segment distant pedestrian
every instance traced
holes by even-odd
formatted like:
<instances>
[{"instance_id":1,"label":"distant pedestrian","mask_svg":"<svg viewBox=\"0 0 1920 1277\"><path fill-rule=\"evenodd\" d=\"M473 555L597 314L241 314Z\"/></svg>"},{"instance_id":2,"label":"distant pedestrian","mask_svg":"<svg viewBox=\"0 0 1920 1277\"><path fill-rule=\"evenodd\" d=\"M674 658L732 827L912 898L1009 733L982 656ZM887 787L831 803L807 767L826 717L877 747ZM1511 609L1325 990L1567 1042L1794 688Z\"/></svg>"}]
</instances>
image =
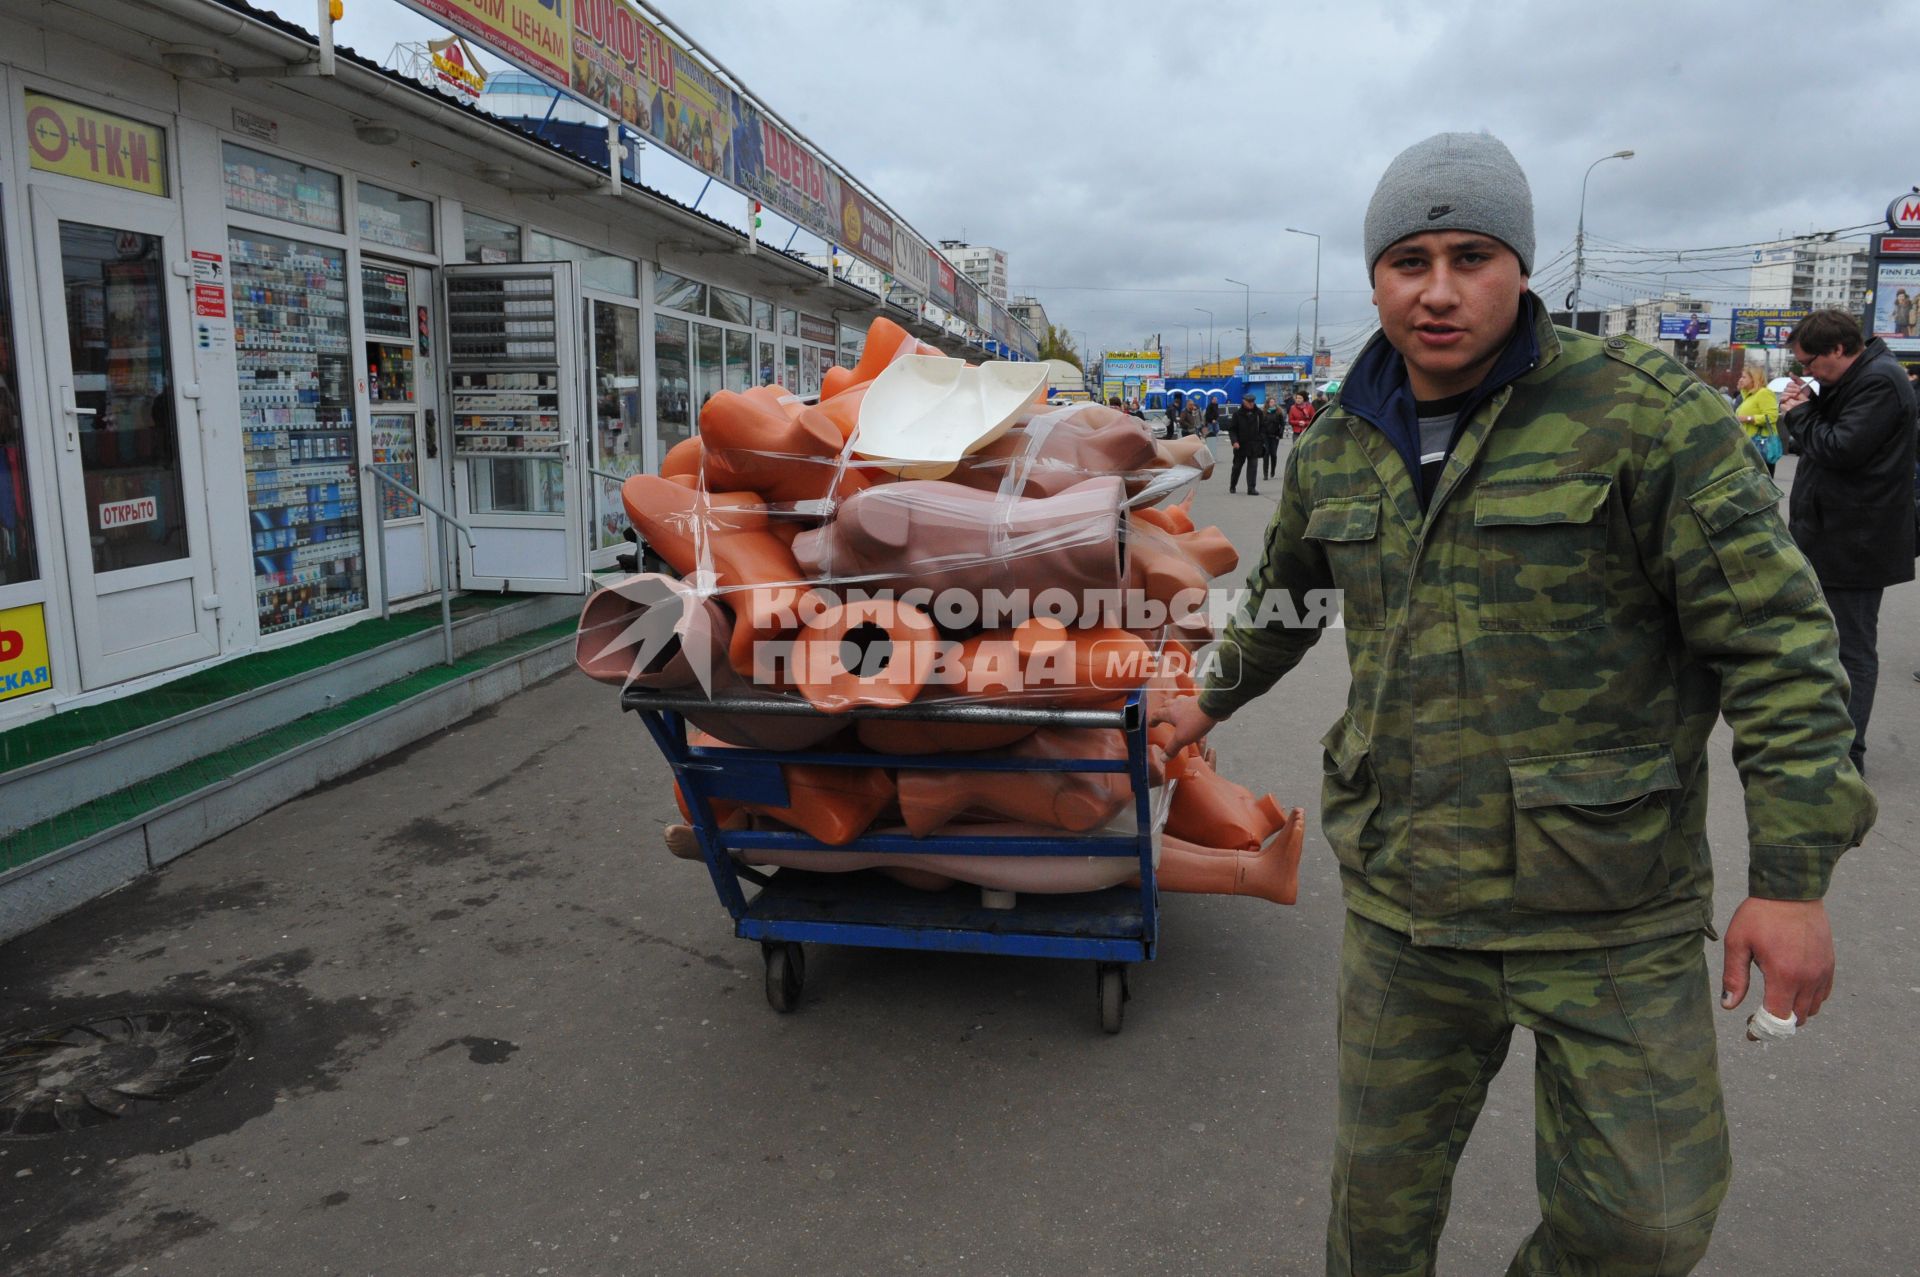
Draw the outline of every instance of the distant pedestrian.
<instances>
[{"instance_id":1,"label":"distant pedestrian","mask_svg":"<svg viewBox=\"0 0 1920 1277\"><path fill-rule=\"evenodd\" d=\"M1814 569L1838 630L1840 662L1849 677L1848 711L1855 729L1850 758L1863 775L1866 734L1876 690L1878 621L1884 588L1914 580L1915 536L1913 488L1916 465L1916 404L1911 380L1879 337L1866 341L1855 318L1841 310L1816 310L1794 328L1789 339L1795 360L1820 384L1818 392L1797 377L1779 396L1787 450L1800 456L1789 502L1789 529Z\"/></svg>"},{"instance_id":2,"label":"distant pedestrian","mask_svg":"<svg viewBox=\"0 0 1920 1277\"><path fill-rule=\"evenodd\" d=\"M1241 405L1232 415L1228 428L1233 457L1229 483L1229 492L1236 492L1243 466L1246 474L1248 495L1257 495L1257 478L1265 449L1262 418L1252 394L1248 393L1244 397Z\"/></svg>"},{"instance_id":3,"label":"distant pedestrian","mask_svg":"<svg viewBox=\"0 0 1920 1277\"><path fill-rule=\"evenodd\" d=\"M1288 411L1288 422L1293 437L1296 441L1312 421L1313 411L1305 391L1295 391L1294 401Z\"/></svg>"},{"instance_id":4,"label":"distant pedestrian","mask_svg":"<svg viewBox=\"0 0 1920 1277\"><path fill-rule=\"evenodd\" d=\"M1749 365L1740 376L1739 387L1743 396L1735 407L1736 417L1760 454L1770 475L1774 473L1775 467L1783 452L1783 446L1779 431L1780 410L1777 395L1768 387L1766 377L1758 365Z\"/></svg>"},{"instance_id":5,"label":"distant pedestrian","mask_svg":"<svg viewBox=\"0 0 1920 1277\"><path fill-rule=\"evenodd\" d=\"M1221 407L1219 401L1209 398L1204 414L1205 435L1210 438L1219 435L1219 421L1221 414Z\"/></svg>"},{"instance_id":6,"label":"distant pedestrian","mask_svg":"<svg viewBox=\"0 0 1920 1277\"><path fill-rule=\"evenodd\" d=\"M1273 397L1269 396L1261 413L1262 437L1264 452L1263 478L1271 479L1276 471L1279 447L1286 430L1285 414Z\"/></svg>"}]
</instances>

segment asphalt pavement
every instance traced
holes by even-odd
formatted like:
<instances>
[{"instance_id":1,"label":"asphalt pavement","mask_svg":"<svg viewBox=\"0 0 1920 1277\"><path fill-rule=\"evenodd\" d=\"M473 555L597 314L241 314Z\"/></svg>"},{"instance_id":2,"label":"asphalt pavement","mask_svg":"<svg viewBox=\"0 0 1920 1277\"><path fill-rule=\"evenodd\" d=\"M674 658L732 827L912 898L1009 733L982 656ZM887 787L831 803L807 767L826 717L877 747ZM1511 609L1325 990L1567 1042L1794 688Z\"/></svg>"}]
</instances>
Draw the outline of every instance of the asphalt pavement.
<instances>
[{"instance_id":1,"label":"asphalt pavement","mask_svg":"<svg viewBox=\"0 0 1920 1277\"><path fill-rule=\"evenodd\" d=\"M1299 903L1166 895L1159 958L1135 971L1124 1033L1100 1034L1089 966L1042 960L815 949L801 1010L782 1017L765 1004L758 946L736 939L701 866L668 858L659 831L675 818L665 765L610 689L569 673L233 832L139 883L0 949L0 1026L74 1023L144 1008L211 1008L241 1026L237 1060L201 1089L136 1117L41 1140L0 1142L0 1274L1070 1274L1318 1273L1321 1265L1334 1094L1333 997L1342 912L1332 859L1316 830L1309 834ZM1719 1018L1737 1175L1703 1274L1911 1274L1920 1062L1909 1031L1920 1008L1914 852L1920 805L1920 586L1890 591L1882 620L1883 675L1868 755L1881 823L1842 863L1830 902L1841 957L1836 995L1806 1033L1776 1047L1742 1041L1743 1012ZM1520 1035L1464 1157L1441 1259L1445 1273L1497 1273L1534 1221L1530 1043ZM1322 735L1342 710L1348 679L1336 635L1275 692L1222 727L1214 740L1227 775L1313 809ZM1715 752L1711 817L1725 924L1744 884L1744 820L1723 729ZM1204 488L1195 513L1222 526L1251 562L1280 485L1229 497L1224 465Z\"/></svg>"}]
</instances>

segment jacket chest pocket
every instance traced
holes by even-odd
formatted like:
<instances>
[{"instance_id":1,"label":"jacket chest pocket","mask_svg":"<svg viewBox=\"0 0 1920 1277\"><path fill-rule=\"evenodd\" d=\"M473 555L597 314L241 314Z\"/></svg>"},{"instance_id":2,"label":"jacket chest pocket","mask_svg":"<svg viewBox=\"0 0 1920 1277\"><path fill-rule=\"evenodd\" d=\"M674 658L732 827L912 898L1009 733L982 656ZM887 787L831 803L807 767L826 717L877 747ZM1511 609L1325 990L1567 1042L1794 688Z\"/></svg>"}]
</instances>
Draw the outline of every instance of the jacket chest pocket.
<instances>
[{"instance_id":1,"label":"jacket chest pocket","mask_svg":"<svg viewBox=\"0 0 1920 1277\"><path fill-rule=\"evenodd\" d=\"M1543 480L1494 481L1483 486L1475 496L1474 517L1480 572L1480 627L1487 630L1522 631L1580 630L1605 624L1608 475L1590 474Z\"/></svg>"},{"instance_id":2,"label":"jacket chest pocket","mask_svg":"<svg viewBox=\"0 0 1920 1277\"><path fill-rule=\"evenodd\" d=\"M1665 845L1672 823L1670 794L1681 786L1669 747L1657 744L1509 761L1508 766L1513 790L1515 871L1513 898L1516 909L1544 912L1609 912L1632 908L1658 896L1667 886Z\"/></svg>"},{"instance_id":3,"label":"jacket chest pocket","mask_svg":"<svg viewBox=\"0 0 1920 1277\"><path fill-rule=\"evenodd\" d=\"M1326 556L1336 587L1341 591L1343 624L1349 629L1383 629L1385 622L1380 540L1380 498L1328 499L1311 510L1304 536L1319 545Z\"/></svg>"}]
</instances>

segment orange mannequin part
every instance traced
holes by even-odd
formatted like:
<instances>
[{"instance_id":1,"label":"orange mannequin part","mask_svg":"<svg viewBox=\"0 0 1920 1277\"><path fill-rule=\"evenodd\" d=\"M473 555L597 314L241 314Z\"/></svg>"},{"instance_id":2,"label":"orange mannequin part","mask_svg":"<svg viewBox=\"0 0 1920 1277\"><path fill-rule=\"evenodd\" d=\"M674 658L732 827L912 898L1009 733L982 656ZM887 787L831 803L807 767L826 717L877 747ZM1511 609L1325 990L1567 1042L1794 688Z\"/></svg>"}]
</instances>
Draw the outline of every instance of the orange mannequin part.
<instances>
[{"instance_id":1,"label":"orange mannequin part","mask_svg":"<svg viewBox=\"0 0 1920 1277\"><path fill-rule=\"evenodd\" d=\"M855 768L799 763L782 763L780 769L788 791L787 806L716 800L711 803L716 817L724 822L732 812L745 811L776 819L830 846L842 845L860 836L892 801L896 789L886 770L878 768ZM689 738L696 746L721 746L723 742L700 732ZM687 801L676 782L675 795L681 811L691 817Z\"/></svg>"},{"instance_id":2,"label":"orange mannequin part","mask_svg":"<svg viewBox=\"0 0 1920 1277\"><path fill-rule=\"evenodd\" d=\"M1209 764L1189 751L1167 762L1167 775L1176 783L1166 832L1189 841L1212 846L1249 850L1261 846L1287 819L1271 795L1257 798L1245 788L1221 776Z\"/></svg>"},{"instance_id":3,"label":"orange mannequin part","mask_svg":"<svg viewBox=\"0 0 1920 1277\"><path fill-rule=\"evenodd\" d=\"M818 709L833 715L858 707L892 708L912 701L924 687L940 642L936 625L918 608L888 599L861 599L829 606L803 622L795 645L791 676L799 691Z\"/></svg>"},{"instance_id":4,"label":"orange mannequin part","mask_svg":"<svg viewBox=\"0 0 1920 1277\"><path fill-rule=\"evenodd\" d=\"M754 645L784 636L797 626L795 609L805 588L802 574L787 543L767 529L767 518L755 494L697 493L658 476L642 475L627 479L622 486L623 503L632 523L649 545L683 577L705 568L711 569L722 600L737 618L730 645L730 663L742 676L754 677ZM709 561L702 563L699 551L703 544Z\"/></svg>"},{"instance_id":5,"label":"orange mannequin part","mask_svg":"<svg viewBox=\"0 0 1920 1277\"><path fill-rule=\"evenodd\" d=\"M1128 585L1164 605L1172 606L1183 591L1206 591L1210 579L1207 573L1192 561L1170 537L1157 531L1140 529L1136 524L1128 541ZM1183 612L1191 610L1190 605L1204 607L1205 599L1204 593L1181 600Z\"/></svg>"},{"instance_id":6,"label":"orange mannequin part","mask_svg":"<svg viewBox=\"0 0 1920 1277\"><path fill-rule=\"evenodd\" d=\"M674 578L650 574L632 577L590 596L576 632L576 665L591 678L617 686L682 691L699 688L710 696L773 698L769 691L739 678L725 658L733 626L729 614L714 601ZM762 749L793 750L815 746L837 734L845 725L837 721L779 715L711 713L687 710L688 721L729 744ZM635 668L643 649L652 648L647 664Z\"/></svg>"},{"instance_id":7,"label":"orange mannequin part","mask_svg":"<svg viewBox=\"0 0 1920 1277\"><path fill-rule=\"evenodd\" d=\"M1199 469L1203 479L1211 475L1215 464L1214 456L1206 441L1198 436L1192 436L1188 438L1158 442L1157 451L1164 466L1191 466Z\"/></svg>"},{"instance_id":8,"label":"orange mannequin part","mask_svg":"<svg viewBox=\"0 0 1920 1277\"><path fill-rule=\"evenodd\" d=\"M871 321L862 350L862 355L854 368L829 367L823 376L821 394L823 400L837 396L850 387L871 383L906 347L906 353L945 354L937 348L920 342L904 329L889 319L879 317Z\"/></svg>"},{"instance_id":9,"label":"orange mannequin part","mask_svg":"<svg viewBox=\"0 0 1920 1277\"><path fill-rule=\"evenodd\" d=\"M940 890L959 880L992 889L1040 894L1093 891L1127 882L1138 883L1137 862L1129 857L1047 857L758 850L737 854L737 858L752 865L790 867L817 872L851 872L876 868L922 890ZM1304 811L1294 807L1281 828L1258 851L1210 847L1164 836L1154 876L1164 890L1186 893L1254 896L1288 906L1297 900L1299 863L1303 847ZM939 832L975 836L1046 836L1057 831L1016 823L956 826ZM690 831L668 830L668 849L681 858L698 859L699 851Z\"/></svg>"},{"instance_id":10,"label":"orange mannequin part","mask_svg":"<svg viewBox=\"0 0 1920 1277\"><path fill-rule=\"evenodd\" d=\"M1195 844L1168 834L1163 836L1162 853L1155 880L1163 890L1182 893L1255 896L1278 904L1291 905L1297 900L1299 867L1304 841L1304 811L1298 807L1289 809L1270 838L1255 851Z\"/></svg>"},{"instance_id":11,"label":"orange mannequin part","mask_svg":"<svg viewBox=\"0 0 1920 1277\"><path fill-rule=\"evenodd\" d=\"M1152 508L1130 510L1129 517L1136 530L1150 537L1158 537L1176 547L1210 578L1217 578L1234 571L1239 562L1238 553L1217 525L1195 530L1188 519L1178 518L1170 512Z\"/></svg>"},{"instance_id":12,"label":"orange mannequin part","mask_svg":"<svg viewBox=\"0 0 1920 1277\"><path fill-rule=\"evenodd\" d=\"M963 813L977 813L1074 832L1086 832L1101 827L1127 805L1132 791L1125 773L1007 773L987 771L942 772L901 769L899 792L902 818L914 835L922 838ZM1125 759L1125 745L1118 732L1101 729L1047 729L1038 731L1004 751L1009 758L1070 758Z\"/></svg>"},{"instance_id":13,"label":"orange mannequin part","mask_svg":"<svg viewBox=\"0 0 1920 1277\"><path fill-rule=\"evenodd\" d=\"M841 498L865 485L864 477L839 465L845 442L831 424L816 413L790 413L784 403L771 395L721 391L710 397L699 415L705 485L714 492L753 491L772 504L816 500L831 493Z\"/></svg>"},{"instance_id":14,"label":"orange mannequin part","mask_svg":"<svg viewBox=\"0 0 1920 1277\"><path fill-rule=\"evenodd\" d=\"M1116 476L1094 477L1050 498L1003 498L950 482L918 479L874 486L851 496L820 529L800 534L794 541L793 555L813 579L860 578L867 590L962 590L978 594L986 590L1111 590L1119 588L1124 560L1121 537L1123 485Z\"/></svg>"},{"instance_id":15,"label":"orange mannequin part","mask_svg":"<svg viewBox=\"0 0 1920 1277\"><path fill-rule=\"evenodd\" d=\"M676 443L661 460L659 473L662 478L674 478L682 475L699 476L703 462L701 440L697 435Z\"/></svg>"}]
</instances>

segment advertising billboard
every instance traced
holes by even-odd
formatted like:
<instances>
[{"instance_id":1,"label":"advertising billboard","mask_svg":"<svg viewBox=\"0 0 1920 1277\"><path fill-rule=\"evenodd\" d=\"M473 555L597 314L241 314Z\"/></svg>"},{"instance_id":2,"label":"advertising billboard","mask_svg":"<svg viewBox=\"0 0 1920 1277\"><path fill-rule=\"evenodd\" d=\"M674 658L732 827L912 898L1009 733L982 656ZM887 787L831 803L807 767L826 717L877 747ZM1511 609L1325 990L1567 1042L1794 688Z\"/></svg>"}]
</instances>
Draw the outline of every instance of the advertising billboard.
<instances>
[{"instance_id":1,"label":"advertising billboard","mask_svg":"<svg viewBox=\"0 0 1920 1277\"><path fill-rule=\"evenodd\" d=\"M1735 345L1779 348L1785 346L1787 335L1809 312L1803 308L1737 308L1732 311L1730 335L1730 342Z\"/></svg>"},{"instance_id":2,"label":"advertising billboard","mask_svg":"<svg viewBox=\"0 0 1920 1277\"><path fill-rule=\"evenodd\" d=\"M1660 314L1657 340L1690 341L1702 339L1709 334L1712 322L1706 314L1695 312L1669 312Z\"/></svg>"},{"instance_id":3,"label":"advertising billboard","mask_svg":"<svg viewBox=\"0 0 1920 1277\"><path fill-rule=\"evenodd\" d=\"M1902 353L1920 352L1920 260L1883 259L1878 264L1874 286L1870 336L1881 337L1892 351Z\"/></svg>"},{"instance_id":4,"label":"advertising billboard","mask_svg":"<svg viewBox=\"0 0 1920 1277\"><path fill-rule=\"evenodd\" d=\"M574 99L634 130L688 163L882 271L903 276L914 291L927 292L927 270L900 271L900 262L932 251L865 196L811 148L724 81L698 57L625 0L399 0L404 5L472 40ZM950 289L944 307L954 305Z\"/></svg>"}]
</instances>

